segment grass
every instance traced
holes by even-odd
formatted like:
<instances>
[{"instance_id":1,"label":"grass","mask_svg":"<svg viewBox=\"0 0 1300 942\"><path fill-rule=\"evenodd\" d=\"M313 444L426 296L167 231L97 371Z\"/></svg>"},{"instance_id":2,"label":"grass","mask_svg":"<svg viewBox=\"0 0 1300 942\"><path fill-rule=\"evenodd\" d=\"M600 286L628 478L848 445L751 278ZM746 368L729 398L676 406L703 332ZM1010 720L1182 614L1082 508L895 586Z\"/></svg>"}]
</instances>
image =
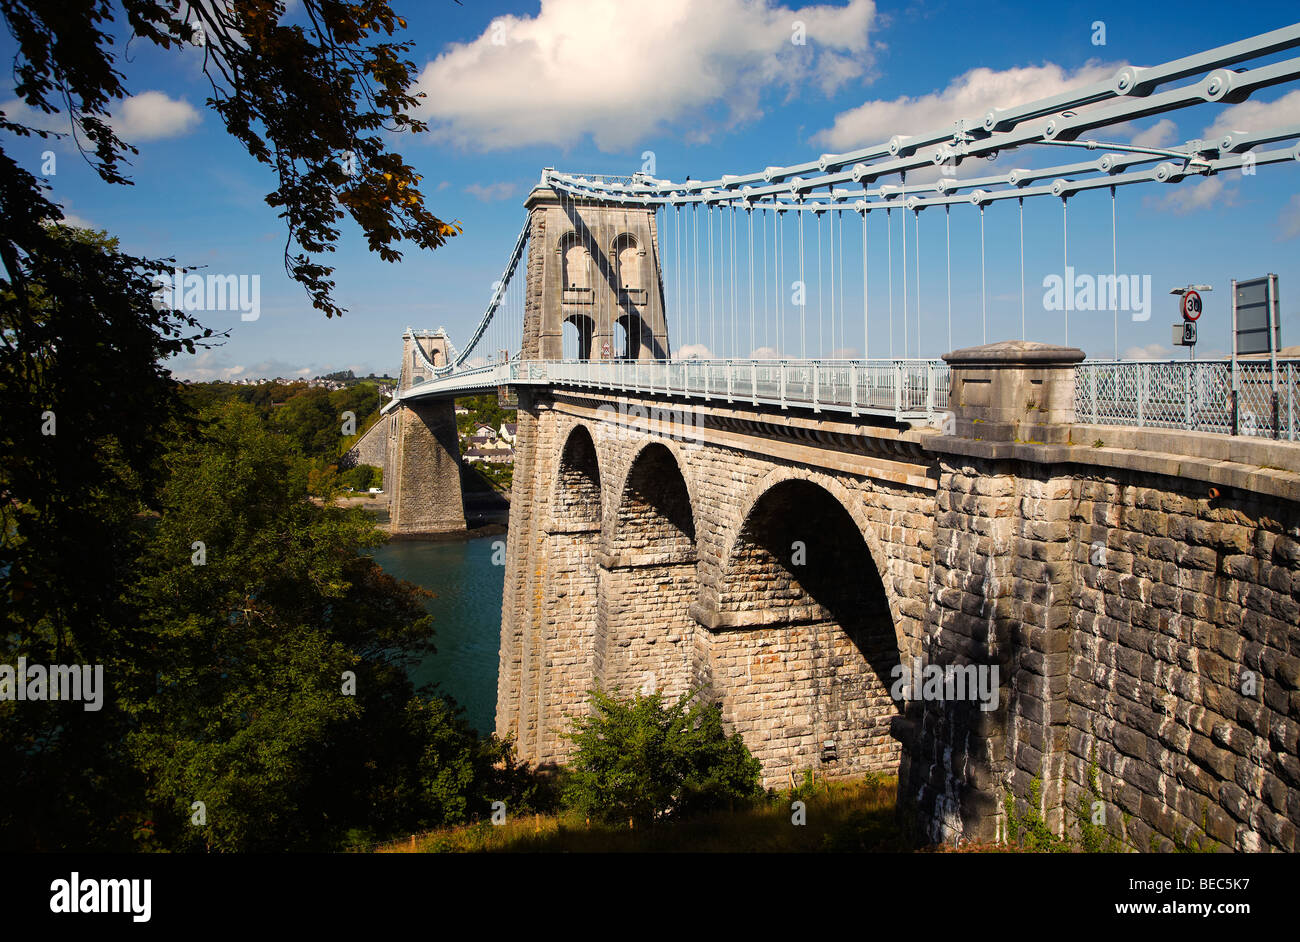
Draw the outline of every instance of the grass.
<instances>
[{"instance_id":1,"label":"grass","mask_svg":"<svg viewBox=\"0 0 1300 942\"><path fill-rule=\"evenodd\" d=\"M772 793L752 806L700 815L686 820L638 829L586 820L574 811L551 815L525 815L497 826L487 822L437 830L410 840L379 847L379 853L586 852L739 852L912 851L895 812L897 778L868 775L859 779L807 783L798 789ZM792 824L792 801L804 801L806 808L806 825Z\"/></svg>"}]
</instances>

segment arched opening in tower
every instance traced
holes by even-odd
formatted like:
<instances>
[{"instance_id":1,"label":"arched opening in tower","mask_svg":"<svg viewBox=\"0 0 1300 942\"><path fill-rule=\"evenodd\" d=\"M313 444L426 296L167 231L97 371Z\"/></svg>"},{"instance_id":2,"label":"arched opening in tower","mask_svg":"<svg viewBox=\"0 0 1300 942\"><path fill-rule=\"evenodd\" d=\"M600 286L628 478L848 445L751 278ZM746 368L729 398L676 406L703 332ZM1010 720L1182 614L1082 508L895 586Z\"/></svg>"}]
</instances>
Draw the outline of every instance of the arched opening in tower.
<instances>
[{"instance_id":1,"label":"arched opening in tower","mask_svg":"<svg viewBox=\"0 0 1300 942\"><path fill-rule=\"evenodd\" d=\"M585 314L570 314L564 318L562 349L564 359L588 360L592 355L592 345L595 326L592 318Z\"/></svg>"},{"instance_id":2,"label":"arched opening in tower","mask_svg":"<svg viewBox=\"0 0 1300 942\"><path fill-rule=\"evenodd\" d=\"M588 291L592 286L591 267L591 255L586 245L575 236L568 240L563 249L562 287L567 291Z\"/></svg>"},{"instance_id":3,"label":"arched opening in tower","mask_svg":"<svg viewBox=\"0 0 1300 942\"><path fill-rule=\"evenodd\" d=\"M613 253L616 261L619 288L622 292L637 291L645 287L641 269L641 253L635 238L629 234L622 234L615 240Z\"/></svg>"},{"instance_id":4,"label":"arched opening in tower","mask_svg":"<svg viewBox=\"0 0 1300 942\"><path fill-rule=\"evenodd\" d=\"M640 315L634 312L622 314L616 321L615 344L616 357L620 359L642 359L642 351L650 348L652 341L651 333Z\"/></svg>"}]
</instances>

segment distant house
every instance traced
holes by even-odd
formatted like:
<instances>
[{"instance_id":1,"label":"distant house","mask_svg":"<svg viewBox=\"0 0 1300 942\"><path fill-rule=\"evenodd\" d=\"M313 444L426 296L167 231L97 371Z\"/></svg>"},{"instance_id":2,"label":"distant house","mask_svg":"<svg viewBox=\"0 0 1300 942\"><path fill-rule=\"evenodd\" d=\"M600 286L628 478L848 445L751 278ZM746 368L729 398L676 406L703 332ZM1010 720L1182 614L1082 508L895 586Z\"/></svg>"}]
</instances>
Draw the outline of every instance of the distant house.
<instances>
[{"instance_id":1,"label":"distant house","mask_svg":"<svg viewBox=\"0 0 1300 942\"><path fill-rule=\"evenodd\" d=\"M455 405L454 410L454 415L469 415L469 409L463 406L459 405Z\"/></svg>"},{"instance_id":2,"label":"distant house","mask_svg":"<svg viewBox=\"0 0 1300 942\"><path fill-rule=\"evenodd\" d=\"M490 426L484 423L478 423L471 431L468 437L468 441L471 446L485 447L497 444L498 436L497 431Z\"/></svg>"},{"instance_id":3,"label":"distant house","mask_svg":"<svg viewBox=\"0 0 1300 942\"><path fill-rule=\"evenodd\" d=\"M498 431L499 438L504 441L508 442L513 445L517 435L517 423L503 423Z\"/></svg>"},{"instance_id":4,"label":"distant house","mask_svg":"<svg viewBox=\"0 0 1300 942\"><path fill-rule=\"evenodd\" d=\"M513 450L509 448L483 447L471 447L466 452L465 459L472 463L507 464L513 462Z\"/></svg>"}]
</instances>

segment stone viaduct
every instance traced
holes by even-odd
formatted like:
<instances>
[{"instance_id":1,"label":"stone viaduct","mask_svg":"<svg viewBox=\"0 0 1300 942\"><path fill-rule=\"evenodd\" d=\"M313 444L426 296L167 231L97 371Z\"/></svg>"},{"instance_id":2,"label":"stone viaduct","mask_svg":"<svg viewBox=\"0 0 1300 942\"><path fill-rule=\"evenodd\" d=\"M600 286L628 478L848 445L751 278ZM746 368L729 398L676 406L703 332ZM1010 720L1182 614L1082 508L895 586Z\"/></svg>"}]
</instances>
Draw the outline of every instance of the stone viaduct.
<instances>
[{"instance_id":1,"label":"stone viaduct","mask_svg":"<svg viewBox=\"0 0 1300 942\"><path fill-rule=\"evenodd\" d=\"M514 736L524 759L561 764L569 754L564 732L594 686L710 697L762 764L765 784L781 787L810 768L827 777L879 772L900 775L900 796L934 841L1001 837L1008 794L1023 808L1033 793L1054 829L1075 831L1079 807L1103 802L1108 829L1139 851L1209 841L1235 850L1296 850L1300 804L1300 445L1212 434L1079 424L1075 419L1075 349L1011 341L949 353L952 422L941 431L865 416L832 418L809 411L660 394L620 396L571 386L521 387L501 629L497 731ZM652 215L586 206L577 221L545 190L534 194L523 357L545 360L556 326L582 310L563 276L566 253L585 225L600 233L592 242L639 266L641 294L619 294L629 313L648 312L635 357L663 356L667 348ZM451 400L413 400L389 415L395 520L450 527L465 525L444 469L456 446L443 440ZM915 665L997 667L998 704L890 695L899 667ZM590 345L600 345L608 325L590 325Z\"/></svg>"}]
</instances>

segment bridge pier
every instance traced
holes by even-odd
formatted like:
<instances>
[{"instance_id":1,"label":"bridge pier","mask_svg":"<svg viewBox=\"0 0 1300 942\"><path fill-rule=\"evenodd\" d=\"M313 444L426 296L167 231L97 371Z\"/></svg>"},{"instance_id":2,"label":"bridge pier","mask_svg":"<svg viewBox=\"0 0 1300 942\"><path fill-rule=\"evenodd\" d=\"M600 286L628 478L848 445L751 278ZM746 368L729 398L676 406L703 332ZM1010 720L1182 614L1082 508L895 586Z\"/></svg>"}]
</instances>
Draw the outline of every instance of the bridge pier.
<instances>
[{"instance_id":1,"label":"bridge pier","mask_svg":"<svg viewBox=\"0 0 1300 942\"><path fill-rule=\"evenodd\" d=\"M936 554L931 571L932 597L925 614L926 662L939 667L969 665L998 674L997 708L988 711L972 700L932 699L909 704L905 756L901 770L900 794L911 794L934 840L995 840L1003 820L1003 789L1024 800L1038 779L1039 810L1056 833L1063 828L1064 763L1068 753L1068 669L1074 548L1070 540L1071 480L1014 459L1005 447L1017 442L1068 442L1073 417L1073 365L1085 358L1081 349L1010 341L946 354L951 370L950 405L955 415L955 436L935 436L925 447L940 458L934 541L947 552Z\"/></svg>"},{"instance_id":2,"label":"bridge pier","mask_svg":"<svg viewBox=\"0 0 1300 942\"><path fill-rule=\"evenodd\" d=\"M391 461L392 479L384 484L390 492L390 531L395 535L412 536L464 531L466 526L461 485L461 463L453 399L439 400L411 400L403 403L393 417L396 427L395 447Z\"/></svg>"}]
</instances>

